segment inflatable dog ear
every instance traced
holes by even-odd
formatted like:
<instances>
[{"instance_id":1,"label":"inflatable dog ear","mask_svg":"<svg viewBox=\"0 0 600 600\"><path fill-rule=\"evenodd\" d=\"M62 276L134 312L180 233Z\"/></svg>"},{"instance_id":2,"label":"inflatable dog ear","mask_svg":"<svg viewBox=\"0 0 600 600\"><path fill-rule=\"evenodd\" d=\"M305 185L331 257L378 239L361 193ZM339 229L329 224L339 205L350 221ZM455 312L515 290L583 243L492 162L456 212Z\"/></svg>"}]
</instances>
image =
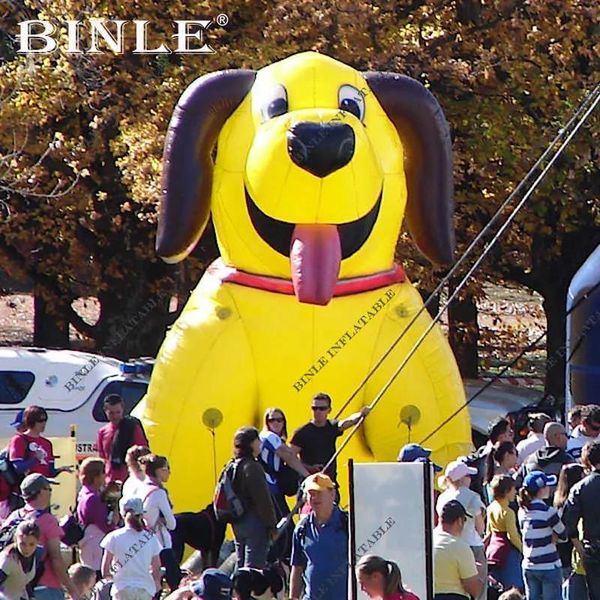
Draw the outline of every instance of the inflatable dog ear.
<instances>
[{"instance_id":1,"label":"inflatable dog ear","mask_svg":"<svg viewBox=\"0 0 600 600\"><path fill-rule=\"evenodd\" d=\"M160 205L156 249L159 256L169 263L177 262L186 257L198 241L209 219L213 168L212 153L221 128L249 92L254 82L256 72L249 70L227 70L209 74L199 78L189 85L180 98L171 118L166 138L163 156L162 195Z\"/></svg>"},{"instance_id":2,"label":"inflatable dog ear","mask_svg":"<svg viewBox=\"0 0 600 600\"><path fill-rule=\"evenodd\" d=\"M441 108L434 96L419 82L409 77L393 73L367 72L364 76L370 88L397 130L405 152L405 170L407 186L407 202L406 215L408 228L419 250L431 261L438 264L452 263L455 244L453 221L452 149L449 129Z\"/></svg>"}]
</instances>

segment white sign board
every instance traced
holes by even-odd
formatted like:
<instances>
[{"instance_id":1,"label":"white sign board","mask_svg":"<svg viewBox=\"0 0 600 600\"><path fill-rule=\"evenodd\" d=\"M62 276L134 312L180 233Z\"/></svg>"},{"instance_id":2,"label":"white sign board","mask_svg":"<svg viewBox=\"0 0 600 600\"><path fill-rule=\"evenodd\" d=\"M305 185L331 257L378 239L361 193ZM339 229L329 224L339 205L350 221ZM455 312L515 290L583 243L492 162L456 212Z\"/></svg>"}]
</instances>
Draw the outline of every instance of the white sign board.
<instances>
[{"instance_id":1,"label":"white sign board","mask_svg":"<svg viewBox=\"0 0 600 600\"><path fill-rule=\"evenodd\" d=\"M350 542L353 567L364 554L375 554L399 564L404 586L411 590L422 600L432 600L432 512L433 498L431 465L420 463L375 463L359 464L350 462L350 501L351 513ZM367 599L358 587L356 598Z\"/></svg>"}]
</instances>

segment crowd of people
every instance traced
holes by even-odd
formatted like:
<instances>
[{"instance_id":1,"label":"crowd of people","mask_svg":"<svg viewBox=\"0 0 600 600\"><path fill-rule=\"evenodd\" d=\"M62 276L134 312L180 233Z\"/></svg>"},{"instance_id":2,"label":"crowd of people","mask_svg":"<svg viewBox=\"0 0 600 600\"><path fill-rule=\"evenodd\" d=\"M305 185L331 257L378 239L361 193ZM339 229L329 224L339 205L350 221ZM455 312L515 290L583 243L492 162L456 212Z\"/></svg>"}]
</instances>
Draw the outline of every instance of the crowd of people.
<instances>
[{"instance_id":1,"label":"crowd of people","mask_svg":"<svg viewBox=\"0 0 600 600\"><path fill-rule=\"evenodd\" d=\"M11 477L0 477L0 597L12 600L55 600L92 598L126 600L176 599L245 600L265 594L273 598L286 592L291 600L347 600L348 592L349 515L340 507L335 456L337 438L369 414L368 407L340 421L331 418L331 398L322 392L311 399L312 419L294 432L289 441L285 413L276 407L266 410L262 430L243 426L234 434L232 459L223 471L216 489L214 515L218 515L218 494L225 499L224 513L234 533L234 558L217 568L217 556L207 556L202 573L193 575L181 568L177 519L166 488L170 473L168 458L152 453L140 421L124 414L123 400L110 394L103 404L108 423L97 432L97 457L86 458L78 467L79 488L75 513L79 562L68 567L61 551L69 536L51 511L52 487L61 473L74 467L55 467L52 445L43 435L48 415L42 407L29 406L13 424L16 430L6 452ZM505 600L573 600L600 599L600 504L596 500L600 480L600 407L579 407L569 414L570 437L564 426L543 413L530 415L528 435L516 445L510 421L502 418L491 424L488 444L470 457L463 457L447 465L436 493L433 553L435 600L484 600L494 595ZM368 597L389 600L418 600L417 596L403 585L400 565L371 553L361 557L356 567L357 583ZM399 451L399 462L429 462L430 450L410 443ZM301 518L294 524L286 496L297 495Z\"/></svg>"},{"instance_id":2,"label":"crowd of people","mask_svg":"<svg viewBox=\"0 0 600 600\"><path fill-rule=\"evenodd\" d=\"M570 436L562 424L541 413L529 415L529 435L515 446L512 424L504 417L491 424L488 443L475 454L450 463L439 483L444 490L437 498L436 509L439 522L434 534L435 598L452 600L489 598L496 590L505 590L501 598L525 598L529 600L600 600L600 495L600 407L593 405L574 408L568 415Z\"/></svg>"}]
</instances>

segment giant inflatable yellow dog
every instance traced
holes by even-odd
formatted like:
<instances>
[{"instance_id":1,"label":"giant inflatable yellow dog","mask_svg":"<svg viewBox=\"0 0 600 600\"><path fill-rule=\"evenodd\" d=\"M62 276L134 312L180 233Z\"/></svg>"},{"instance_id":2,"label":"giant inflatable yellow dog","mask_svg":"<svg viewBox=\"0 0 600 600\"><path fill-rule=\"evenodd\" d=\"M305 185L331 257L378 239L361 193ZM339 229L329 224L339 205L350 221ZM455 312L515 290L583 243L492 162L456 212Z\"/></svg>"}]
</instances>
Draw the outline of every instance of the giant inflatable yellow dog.
<instances>
[{"instance_id":1,"label":"giant inflatable yellow dog","mask_svg":"<svg viewBox=\"0 0 600 600\"><path fill-rule=\"evenodd\" d=\"M166 141L157 251L168 263L184 259L197 243L212 212L222 258L208 269L161 347L143 409L144 421L153 451L169 456L172 468L171 493L178 511L197 509L209 500L214 489L212 436L201 420L207 408L219 408L224 418L216 433L216 469L231 457L233 431L245 424L259 425L265 407L282 407L293 430L310 419L310 399L317 391L328 391L339 408L422 306L420 297L393 258L404 213L416 245L435 263L451 262L453 252L451 151L448 128L438 103L420 83L407 77L386 73L361 73L327 56L307 51L257 71L231 70L206 75L193 82L181 97L172 117ZM410 436L400 413L416 415L410 437L417 442L464 402L462 383L451 351L440 329L433 329L338 461L343 483L345 459L392 461ZM425 311L352 402L344 416L369 404L430 321ZM444 463L470 448L470 424L465 410L428 441L435 460Z\"/></svg>"}]
</instances>

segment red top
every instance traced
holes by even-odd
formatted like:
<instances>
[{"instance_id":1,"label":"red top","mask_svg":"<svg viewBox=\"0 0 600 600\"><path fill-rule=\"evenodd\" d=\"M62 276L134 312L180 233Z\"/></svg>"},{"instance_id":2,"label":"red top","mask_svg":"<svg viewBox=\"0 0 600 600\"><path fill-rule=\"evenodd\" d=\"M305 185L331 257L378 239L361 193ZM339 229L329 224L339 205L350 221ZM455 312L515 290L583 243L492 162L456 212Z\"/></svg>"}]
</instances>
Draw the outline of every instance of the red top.
<instances>
[{"instance_id":1,"label":"red top","mask_svg":"<svg viewBox=\"0 0 600 600\"><path fill-rule=\"evenodd\" d=\"M110 462L112 447L112 443L118 427L109 422L98 431L96 445L99 456L105 460L107 481L112 481L119 480L123 482L128 478L128 470L125 464L115 468ZM139 424L136 424L131 445L149 446L148 442Z\"/></svg>"},{"instance_id":2,"label":"red top","mask_svg":"<svg viewBox=\"0 0 600 600\"><path fill-rule=\"evenodd\" d=\"M419 600L418 596L413 593L409 591L405 591L404 593L399 592L395 592L391 594L384 596L383 600Z\"/></svg>"},{"instance_id":3,"label":"red top","mask_svg":"<svg viewBox=\"0 0 600 600\"><path fill-rule=\"evenodd\" d=\"M12 461L22 461L26 468L20 470L28 474L37 473L49 478L54 476L54 459L52 443L47 439L41 436L36 437L25 434L17 434L11 438L9 445L9 459Z\"/></svg>"}]
</instances>

